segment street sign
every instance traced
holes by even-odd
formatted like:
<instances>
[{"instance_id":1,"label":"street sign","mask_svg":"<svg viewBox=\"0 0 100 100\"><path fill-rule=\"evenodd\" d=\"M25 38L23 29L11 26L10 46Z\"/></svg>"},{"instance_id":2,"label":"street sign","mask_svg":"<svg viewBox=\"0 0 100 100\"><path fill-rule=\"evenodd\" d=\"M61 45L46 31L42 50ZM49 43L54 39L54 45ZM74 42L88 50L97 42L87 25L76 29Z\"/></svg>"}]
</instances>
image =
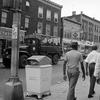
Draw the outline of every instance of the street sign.
<instances>
[{"instance_id":1,"label":"street sign","mask_svg":"<svg viewBox=\"0 0 100 100\"><path fill-rule=\"evenodd\" d=\"M72 38L74 39L78 39L79 37L79 32L75 32L73 33L72 34Z\"/></svg>"},{"instance_id":2,"label":"street sign","mask_svg":"<svg viewBox=\"0 0 100 100\"><path fill-rule=\"evenodd\" d=\"M17 25L12 25L12 39L17 39L18 38L17 34L18 36L18 29Z\"/></svg>"}]
</instances>

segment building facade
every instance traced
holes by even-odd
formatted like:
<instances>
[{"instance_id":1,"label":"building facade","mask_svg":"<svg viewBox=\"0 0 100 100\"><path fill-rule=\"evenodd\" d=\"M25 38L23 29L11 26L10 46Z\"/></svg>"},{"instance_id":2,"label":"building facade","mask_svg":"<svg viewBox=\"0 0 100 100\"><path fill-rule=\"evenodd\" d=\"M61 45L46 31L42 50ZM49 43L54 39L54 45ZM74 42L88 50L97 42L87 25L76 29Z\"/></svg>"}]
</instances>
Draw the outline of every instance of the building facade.
<instances>
[{"instance_id":1,"label":"building facade","mask_svg":"<svg viewBox=\"0 0 100 100\"><path fill-rule=\"evenodd\" d=\"M62 16L62 20L61 18L63 25L62 23L63 27L62 25L63 29L63 39L64 41L62 42L68 42L75 41L79 41L80 39L81 28L81 24L75 20L69 19L71 18L63 17Z\"/></svg>"},{"instance_id":2,"label":"building facade","mask_svg":"<svg viewBox=\"0 0 100 100\"><path fill-rule=\"evenodd\" d=\"M78 41L76 42L80 43L80 39L81 29L81 24L75 20L65 17L63 17L61 18L62 32L63 34L62 39L63 53L63 54L68 51L70 50L70 43L73 41Z\"/></svg>"},{"instance_id":3,"label":"building facade","mask_svg":"<svg viewBox=\"0 0 100 100\"><path fill-rule=\"evenodd\" d=\"M46 36L57 37L57 38L60 37L60 28L61 16L61 12L62 6L53 2L49 0L22 0L22 5L21 10L22 10L21 14L20 29L20 36L23 38L21 38L22 40L25 36L36 34L42 34ZM4 8L3 7L3 0L0 0L0 34L3 34L1 35L0 36L0 40L11 40L11 33L13 21L13 12ZM3 41L4 45L6 45L6 43L8 43L7 41L5 44Z\"/></svg>"},{"instance_id":4,"label":"building facade","mask_svg":"<svg viewBox=\"0 0 100 100\"><path fill-rule=\"evenodd\" d=\"M92 18L82 13L84 12L81 12L81 14L76 14L75 10L72 14L72 16L68 16L68 18L77 20L77 21L81 23L81 29L82 31L80 36L80 40L85 41L87 41L92 44L92 43L99 44L100 42L100 21L99 21L94 18Z\"/></svg>"}]
</instances>

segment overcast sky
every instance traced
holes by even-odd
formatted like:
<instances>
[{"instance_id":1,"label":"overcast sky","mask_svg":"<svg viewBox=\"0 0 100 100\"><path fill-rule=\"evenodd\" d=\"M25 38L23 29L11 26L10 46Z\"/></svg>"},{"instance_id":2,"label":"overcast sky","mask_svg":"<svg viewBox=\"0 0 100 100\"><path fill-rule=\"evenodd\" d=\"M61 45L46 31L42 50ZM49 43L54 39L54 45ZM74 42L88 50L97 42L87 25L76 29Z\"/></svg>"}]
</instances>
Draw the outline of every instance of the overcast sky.
<instances>
[{"instance_id":1,"label":"overcast sky","mask_svg":"<svg viewBox=\"0 0 100 100\"><path fill-rule=\"evenodd\" d=\"M50 0L52 1L59 4L63 6L62 11L61 17L62 16L68 16L72 15L72 11L76 11L76 14L80 14L82 10L84 14L87 15L92 18L94 17L96 19L100 21L100 0Z\"/></svg>"}]
</instances>

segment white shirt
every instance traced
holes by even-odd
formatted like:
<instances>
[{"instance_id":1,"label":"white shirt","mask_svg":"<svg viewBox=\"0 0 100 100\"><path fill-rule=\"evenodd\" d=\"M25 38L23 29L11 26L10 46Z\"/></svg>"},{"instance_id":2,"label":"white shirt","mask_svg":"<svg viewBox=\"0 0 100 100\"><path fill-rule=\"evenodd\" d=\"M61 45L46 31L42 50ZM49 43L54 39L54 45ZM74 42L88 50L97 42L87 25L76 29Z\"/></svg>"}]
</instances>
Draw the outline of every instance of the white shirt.
<instances>
[{"instance_id":1,"label":"white shirt","mask_svg":"<svg viewBox=\"0 0 100 100\"><path fill-rule=\"evenodd\" d=\"M95 77L100 78L100 53L98 53L97 59L95 67L94 76L97 76Z\"/></svg>"},{"instance_id":2,"label":"white shirt","mask_svg":"<svg viewBox=\"0 0 100 100\"><path fill-rule=\"evenodd\" d=\"M85 60L85 62L90 63L88 64L92 63L96 63L97 58L98 54L99 53L95 50L94 50L90 52Z\"/></svg>"}]
</instances>

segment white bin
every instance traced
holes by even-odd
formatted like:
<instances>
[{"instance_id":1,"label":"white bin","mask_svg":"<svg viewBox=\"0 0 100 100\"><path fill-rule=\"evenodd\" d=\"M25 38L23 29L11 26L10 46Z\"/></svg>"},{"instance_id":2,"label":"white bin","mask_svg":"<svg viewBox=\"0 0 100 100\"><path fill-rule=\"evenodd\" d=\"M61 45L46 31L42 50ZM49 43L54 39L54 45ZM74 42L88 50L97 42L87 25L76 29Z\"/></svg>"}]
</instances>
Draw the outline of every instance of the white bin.
<instances>
[{"instance_id":1,"label":"white bin","mask_svg":"<svg viewBox=\"0 0 100 100\"><path fill-rule=\"evenodd\" d=\"M41 97L43 94L47 93L50 93L51 80L52 76L51 77L52 73L52 70L51 59L46 56L33 56L27 59L29 60L31 64L27 65L26 65L25 69L26 73L26 88L28 93L31 94L35 94L39 96L37 97Z\"/></svg>"}]
</instances>

